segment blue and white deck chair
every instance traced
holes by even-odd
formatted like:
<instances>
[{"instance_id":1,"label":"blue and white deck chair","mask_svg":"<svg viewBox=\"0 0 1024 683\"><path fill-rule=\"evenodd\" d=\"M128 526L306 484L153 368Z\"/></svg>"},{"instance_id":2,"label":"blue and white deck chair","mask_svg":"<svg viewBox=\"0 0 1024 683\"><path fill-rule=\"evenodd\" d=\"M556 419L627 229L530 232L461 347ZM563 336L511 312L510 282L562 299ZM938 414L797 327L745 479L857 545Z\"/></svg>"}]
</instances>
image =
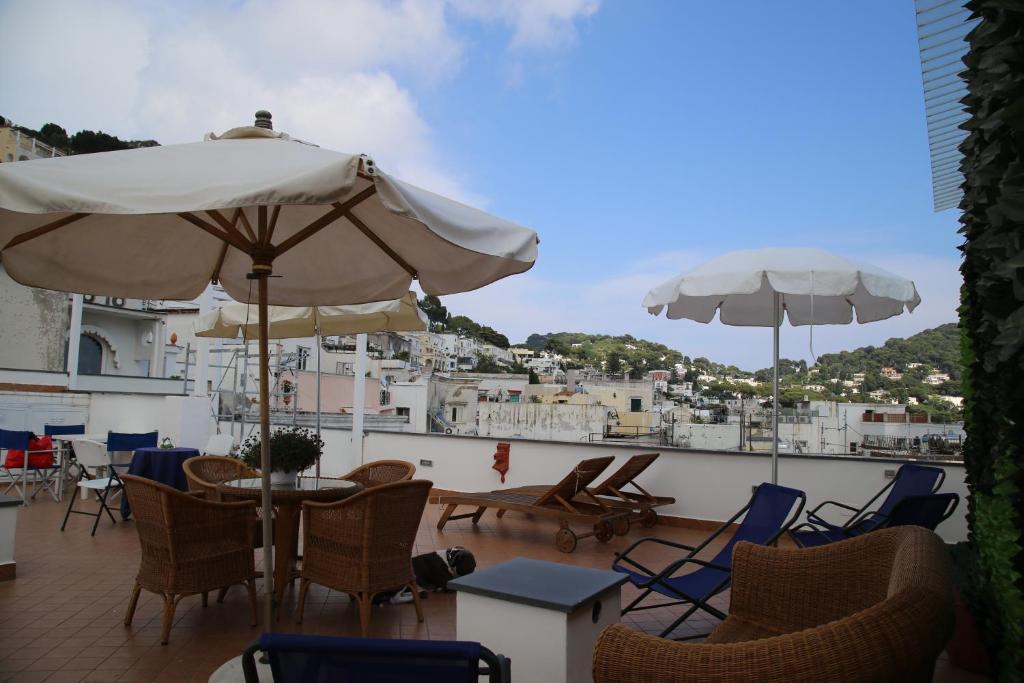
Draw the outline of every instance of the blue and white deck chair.
<instances>
[{"instance_id":1,"label":"blue and white deck chair","mask_svg":"<svg viewBox=\"0 0 1024 683\"><path fill-rule=\"evenodd\" d=\"M641 594L622 610L622 614L642 610L678 605L691 605L674 622L660 633L660 637L666 637L699 609L721 619L727 617L722 611L708 604L708 600L727 588L730 584L733 546L742 540L761 545L772 545L796 520L802 511L806 498L803 491L762 482L757 488L747 504L696 547L657 538L643 538L634 543L621 553L617 553L611 569L628 575L631 583L642 590ZM686 551L683 556L659 570L649 569L631 556L635 549L647 543L655 543ZM728 532L740 517L744 518L723 548L709 561L696 556L718 537ZM656 602L640 606L653 592L675 599L671 602ZM705 634L684 637L679 640L701 637ZM677 573L693 568L697 569L684 574Z\"/></svg>"},{"instance_id":2,"label":"blue and white deck chair","mask_svg":"<svg viewBox=\"0 0 1024 683\"><path fill-rule=\"evenodd\" d=\"M429 681L433 683L477 683L482 675L492 683L507 683L510 679L510 664L508 659L475 642L410 640L317 636L276 633L266 633L243 653L242 664L246 683L260 683L254 654L260 651L267 653L274 683L305 683L309 681L330 681L334 683L405 683L411 681Z\"/></svg>"},{"instance_id":3,"label":"blue and white deck chair","mask_svg":"<svg viewBox=\"0 0 1024 683\"><path fill-rule=\"evenodd\" d=\"M62 496L62 489L69 476L70 467L75 464L75 457L70 444L64 444L64 448L60 448L55 444L55 452L60 454L59 466L60 470L58 497ZM44 429L44 435L53 437L66 436L85 435L86 425L82 424L73 425L55 424L45 424ZM75 480L79 479L75 475Z\"/></svg>"}]
</instances>

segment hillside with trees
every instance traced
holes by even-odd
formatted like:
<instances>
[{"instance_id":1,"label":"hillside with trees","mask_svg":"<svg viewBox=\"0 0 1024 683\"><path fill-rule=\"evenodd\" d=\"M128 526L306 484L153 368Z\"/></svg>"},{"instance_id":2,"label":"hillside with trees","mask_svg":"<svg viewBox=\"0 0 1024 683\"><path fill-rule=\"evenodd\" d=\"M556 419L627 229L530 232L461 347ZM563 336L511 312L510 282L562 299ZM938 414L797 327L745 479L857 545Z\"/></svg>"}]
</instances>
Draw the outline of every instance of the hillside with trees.
<instances>
[{"instance_id":1,"label":"hillside with trees","mask_svg":"<svg viewBox=\"0 0 1024 683\"><path fill-rule=\"evenodd\" d=\"M548 333L544 334L531 334L522 345L535 351L546 351L557 354L566 359L566 368L590 366L602 367L609 373L629 372L631 377L636 378L643 376L650 370L672 370L677 363L689 364L681 353L662 344L636 338L630 335L611 336L569 332Z\"/></svg>"},{"instance_id":2,"label":"hillside with trees","mask_svg":"<svg viewBox=\"0 0 1024 683\"><path fill-rule=\"evenodd\" d=\"M46 123L38 130L31 129L23 126L14 126L14 128L51 146L67 151L72 154L85 154L156 146L160 144L154 140L124 140L100 131L82 130L71 135L60 125L53 123Z\"/></svg>"}]
</instances>

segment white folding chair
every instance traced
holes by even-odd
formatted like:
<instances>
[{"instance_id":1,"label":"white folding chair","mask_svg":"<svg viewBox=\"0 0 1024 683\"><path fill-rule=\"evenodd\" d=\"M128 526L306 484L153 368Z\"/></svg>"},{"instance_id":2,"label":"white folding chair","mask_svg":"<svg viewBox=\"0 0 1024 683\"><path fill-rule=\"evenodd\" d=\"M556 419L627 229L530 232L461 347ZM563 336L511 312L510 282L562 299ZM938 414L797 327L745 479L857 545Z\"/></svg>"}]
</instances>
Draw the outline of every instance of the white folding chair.
<instances>
[{"instance_id":1,"label":"white folding chair","mask_svg":"<svg viewBox=\"0 0 1024 683\"><path fill-rule=\"evenodd\" d=\"M210 436L203 450L203 455L213 455L230 457L234 448L234 440L232 435L228 434L216 434Z\"/></svg>"},{"instance_id":2,"label":"white folding chair","mask_svg":"<svg viewBox=\"0 0 1024 683\"><path fill-rule=\"evenodd\" d=\"M110 495L121 491L123 484L116 472L105 444L87 439L77 439L73 444L80 473L77 485L83 492L94 491L100 504L97 511L93 513L73 509L77 496L72 495L60 530L64 531L68 518L73 513L95 517L91 535L94 536L103 512L107 514L115 525L116 521L107 503ZM107 477L89 478L87 470L94 467L99 471L105 471Z\"/></svg>"}]
</instances>

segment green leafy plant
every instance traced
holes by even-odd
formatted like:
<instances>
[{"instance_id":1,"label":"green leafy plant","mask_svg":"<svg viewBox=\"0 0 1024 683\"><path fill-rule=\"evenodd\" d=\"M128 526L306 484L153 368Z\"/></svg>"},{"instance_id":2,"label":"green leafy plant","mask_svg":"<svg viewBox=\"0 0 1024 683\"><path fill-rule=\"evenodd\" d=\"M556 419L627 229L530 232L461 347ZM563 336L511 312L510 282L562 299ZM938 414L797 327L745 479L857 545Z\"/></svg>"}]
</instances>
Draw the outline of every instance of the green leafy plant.
<instances>
[{"instance_id":1,"label":"green leafy plant","mask_svg":"<svg viewBox=\"0 0 1024 683\"><path fill-rule=\"evenodd\" d=\"M283 472L300 472L312 466L322 454L324 443L312 430L296 427L282 427L273 431L270 436L271 470ZM257 469L261 467L261 442L258 434L254 434L244 441L238 455L247 466Z\"/></svg>"},{"instance_id":2,"label":"green leafy plant","mask_svg":"<svg viewBox=\"0 0 1024 683\"><path fill-rule=\"evenodd\" d=\"M1018 66L1024 59L1024 14L1015 0L970 0L965 6L981 20L968 36L969 50L964 59L968 95L962 100L970 118L960 126L969 132L960 147L964 179L961 224L964 285L960 313L965 427L967 434L964 451L969 496L968 505L969 541L977 555L975 618L979 621L1000 680L1018 680L1024 668L1024 546L1021 529L1024 522L1024 342L1024 242L1020 238L1024 222L1021 195L1024 184L1024 149L1019 142L1024 121L1024 83Z\"/></svg>"}]
</instances>

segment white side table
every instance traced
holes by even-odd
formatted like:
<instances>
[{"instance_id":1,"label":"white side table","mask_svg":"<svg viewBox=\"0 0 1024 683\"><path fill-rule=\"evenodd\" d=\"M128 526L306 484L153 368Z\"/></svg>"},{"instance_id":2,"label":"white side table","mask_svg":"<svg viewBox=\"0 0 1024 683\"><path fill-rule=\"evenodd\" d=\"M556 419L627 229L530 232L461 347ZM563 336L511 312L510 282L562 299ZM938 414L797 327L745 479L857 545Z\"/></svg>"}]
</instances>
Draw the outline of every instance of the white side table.
<instances>
[{"instance_id":1,"label":"white side table","mask_svg":"<svg viewBox=\"0 0 1024 683\"><path fill-rule=\"evenodd\" d=\"M447 586L457 592L457 639L481 643L495 652L509 657L513 679L519 681L590 683L592 679L592 653L597 636L606 626L619 622L621 585L627 580L623 574L524 558L517 558L449 582Z\"/></svg>"}]
</instances>

